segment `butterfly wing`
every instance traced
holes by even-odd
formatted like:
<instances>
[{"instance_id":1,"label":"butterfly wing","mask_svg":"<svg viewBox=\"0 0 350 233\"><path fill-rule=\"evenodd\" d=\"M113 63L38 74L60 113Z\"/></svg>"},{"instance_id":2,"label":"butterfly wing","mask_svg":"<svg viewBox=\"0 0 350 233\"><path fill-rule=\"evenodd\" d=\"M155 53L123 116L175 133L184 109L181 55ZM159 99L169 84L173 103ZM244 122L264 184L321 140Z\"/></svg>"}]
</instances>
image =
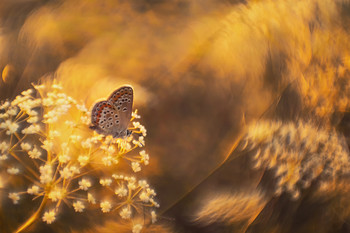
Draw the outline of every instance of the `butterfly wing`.
<instances>
[{"instance_id":1,"label":"butterfly wing","mask_svg":"<svg viewBox=\"0 0 350 233\"><path fill-rule=\"evenodd\" d=\"M91 119L92 126L89 128L96 130L98 133L106 135L114 135L115 131L116 131L116 127L118 128L119 121L117 118L117 112L113 105L110 102L106 101L101 101L97 103L96 103L93 108L92 110Z\"/></svg>"},{"instance_id":2,"label":"butterfly wing","mask_svg":"<svg viewBox=\"0 0 350 233\"><path fill-rule=\"evenodd\" d=\"M117 137L122 137L126 136L128 125L130 121L132 112L133 100L133 90L131 87L127 86L123 86L113 92L110 96L107 101L113 106L116 112L115 112L114 116L116 117L114 121L114 124L115 122L117 127L114 128L113 136Z\"/></svg>"}]
</instances>

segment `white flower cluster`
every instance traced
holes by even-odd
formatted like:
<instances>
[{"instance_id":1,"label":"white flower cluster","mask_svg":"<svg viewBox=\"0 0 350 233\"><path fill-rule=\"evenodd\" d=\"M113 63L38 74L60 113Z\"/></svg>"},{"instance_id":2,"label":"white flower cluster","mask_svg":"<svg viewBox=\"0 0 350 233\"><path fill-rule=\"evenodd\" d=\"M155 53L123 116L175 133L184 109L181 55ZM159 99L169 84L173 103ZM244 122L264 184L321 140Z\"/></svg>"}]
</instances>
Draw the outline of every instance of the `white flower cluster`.
<instances>
[{"instance_id":1,"label":"white flower cluster","mask_svg":"<svg viewBox=\"0 0 350 233\"><path fill-rule=\"evenodd\" d=\"M146 151L140 148L145 146L146 129L138 122L133 122L132 133L128 138L124 139L101 135L89 129L90 113L83 103L78 105L77 101L62 92L63 88L60 84L54 82L51 86L40 85L23 92L12 101L6 101L0 105L0 164L10 176L22 177L27 185L22 192L9 192L8 196L14 204L20 204L22 195L31 195L35 199L42 199L41 219L48 224L55 222L61 204L65 203L79 213L87 210L89 205L99 205L102 212L106 213L117 209L121 218L131 220L136 213L140 214L149 209L147 213L154 223L156 215L152 207L160 207L154 199L156 192L151 189L146 181L138 181L133 177L112 175L116 170L120 161L126 161L133 172L140 172L142 164L149 165L149 156ZM103 197L107 190L114 190L111 198ZM132 115L131 121L140 118L136 110ZM134 225L133 231L140 232L143 226ZM10 158L16 162L6 163ZM94 185L94 193L89 192ZM106 178L100 178L102 172ZM100 182L95 182L97 178Z\"/></svg>"},{"instance_id":2,"label":"white flower cluster","mask_svg":"<svg viewBox=\"0 0 350 233\"><path fill-rule=\"evenodd\" d=\"M305 123L301 121L295 124L293 123L283 124L280 122L260 122L250 128L246 137L247 141L255 148L251 149L255 152L253 158L255 162L254 168L264 168L273 169L278 180L275 192L278 195L285 191L289 192L293 198L298 198L300 194L301 189L309 187L312 182L318 178L324 181L336 179L350 173L350 161L349 152L343 138L333 131L316 127L311 124Z\"/></svg>"},{"instance_id":3,"label":"white flower cluster","mask_svg":"<svg viewBox=\"0 0 350 233\"><path fill-rule=\"evenodd\" d=\"M146 208L150 208L150 212L148 213L154 223L156 220L156 214L152 207L158 208L159 204L155 200L156 192L149 185L146 180L138 180L132 176L128 176L113 174L111 178L103 179L100 180L101 185L105 186L106 185L110 187L110 190L114 190L113 194L118 200L118 204L119 205L115 206L110 202L106 200L100 203L101 208L103 212L109 212L113 208L119 211L120 216L124 219L130 219L134 214L139 213L142 209Z\"/></svg>"}]
</instances>

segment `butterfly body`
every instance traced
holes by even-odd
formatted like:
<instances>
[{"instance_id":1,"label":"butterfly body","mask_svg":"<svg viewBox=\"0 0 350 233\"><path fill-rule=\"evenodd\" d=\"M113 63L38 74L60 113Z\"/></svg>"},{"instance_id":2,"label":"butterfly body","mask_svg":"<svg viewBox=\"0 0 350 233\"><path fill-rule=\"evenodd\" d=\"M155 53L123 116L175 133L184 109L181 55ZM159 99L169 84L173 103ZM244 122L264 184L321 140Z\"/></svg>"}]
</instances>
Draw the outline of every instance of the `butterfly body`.
<instances>
[{"instance_id":1,"label":"butterfly body","mask_svg":"<svg viewBox=\"0 0 350 233\"><path fill-rule=\"evenodd\" d=\"M90 128L101 134L107 135L111 135L115 138L123 138L127 136L131 133L127 130L131 117L133 101L133 89L128 86L123 86L116 90L110 95L108 99L103 101L97 102L94 106L92 110L91 117L91 121L92 125Z\"/></svg>"}]
</instances>

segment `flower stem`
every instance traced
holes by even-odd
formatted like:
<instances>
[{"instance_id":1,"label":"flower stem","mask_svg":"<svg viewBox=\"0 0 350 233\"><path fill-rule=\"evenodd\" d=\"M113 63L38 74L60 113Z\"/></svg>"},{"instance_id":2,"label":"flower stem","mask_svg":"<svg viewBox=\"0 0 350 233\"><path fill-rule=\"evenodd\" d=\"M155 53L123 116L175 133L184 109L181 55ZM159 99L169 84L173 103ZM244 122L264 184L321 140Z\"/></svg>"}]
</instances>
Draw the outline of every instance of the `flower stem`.
<instances>
[{"instance_id":1,"label":"flower stem","mask_svg":"<svg viewBox=\"0 0 350 233\"><path fill-rule=\"evenodd\" d=\"M26 229L38 219L42 212L45 206L48 199L47 195L45 195L39 207L35 213L24 223L15 231L15 233L19 233L24 231Z\"/></svg>"}]
</instances>

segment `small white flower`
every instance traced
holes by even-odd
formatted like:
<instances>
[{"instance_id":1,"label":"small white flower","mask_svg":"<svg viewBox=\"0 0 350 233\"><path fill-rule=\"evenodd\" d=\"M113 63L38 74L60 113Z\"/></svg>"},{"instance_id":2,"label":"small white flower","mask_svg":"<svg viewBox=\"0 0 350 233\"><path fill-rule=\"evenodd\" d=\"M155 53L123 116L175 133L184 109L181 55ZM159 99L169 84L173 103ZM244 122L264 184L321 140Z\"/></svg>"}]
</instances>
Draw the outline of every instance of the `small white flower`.
<instances>
[{"instance_id":1,"label":"small white flower","mask_svg":"<svg viewBox=\"0 0 350 233\"><path fill-rule=\"evenodd\" d=\"M82 123L86 125L90 125L91 123L91 117L87 116L81 116L80 120L81 122Z\"/></svg>"},{"instance_id":2,"label":"small white flower","mask_svg":"<svg viewBox=\"0 0 350 233\"><path fill-rule=\"evenodd\" d=\"M132 111L132 117L137 119L141 118L141 116L137 114L137 110L136 109L133 113Z\"/></svg>"},{"instance_id":3,"label":"small white flower","mask_svg":"<svg viewBox=\"0 0 350 233\"><path fill-rule=\"evenodd\" d=\"M145 144L144 137L142 136L139 137L139 141L144 147Z\"/></svg>"},{"instance_id":4,"label":"small white flower","mask_svg":"<svg viewBox=\"0 0 350 233\"><path fill-rule=\"evenodd\" d=\"M114 174L111 176L115 179L124 179L124 176L122 175Z\"/></svg>"},{"instance_id":5,"label":"small white flower","mask_svg":"<svg viewBox=\"0 0 350 233\"><path fill-rule=\"evenodd\" d=\"M146 180L139 180L138 184L141 188L145 188L149 187L149 186Z\"/></svg>"},{"instance_id":6,"label":"small white flower","mask_svg":"<svg viewBox=\"0 0 350 233\"><path fill-rule=\"evenodd\" d=\"M131 150L131 146L132 147L130 143L129 144L126 140L120 139L118 139L118 143L120 147L120 150L128 151ZM128 137L132 139L132 136Z\"/></svg>"},{"instance_id":7,"label":"small white flower","mask_svg":"<svg viewBox=\"0 0 350 233\"><path fill-rule=\"evenodd\" d=\"M6 119L10 116L6 113L0 113L0 118L2 119Z\"/></svg>"},{"instance_id":8,"label":"small white flower","mask_svg":"<svg viewBox=\"0 0 350 233\"><path fill-rule=\"evenodd\" d=\"M2 153L3 153L9 149L9 144L5 142L1 142L0 145L0 149Z\"/></svg>"},{"instance_id":9,"label":"small white flower","mask_svg":"<svg viewBox=\"0 0 350 233\"><path fill-rule=\"evenodd\" d=\"M149 155L144 151L146 150L143 150L139 152L139 153L141 157L141 162L142 162L146 165L150 164L149 163Z\"/></svg>"},{"instance_id":10,"label":"small white flower","mask_svg":"<svg viewBox=\"0 0 350 233\"><path fill-rule=\"evenodd\" d=\"M74 210L77 212L83 212L83 211L85 208L84 204L80 201L77 201L73 203Z\"/></svg>"},{"instance_id":11,"label":"small white flower","mask_svg":"<svg viewBox=\"0 0 350 233\"><path fill-rule=\"evenodd\" d=\"M151 211L151 215L152 223L154 224L157 220L157 215L155 211Z\"/></svg>"},{"instance_id":12,"label":"small white flower","mask_svg":"<svg viewBox=\"0 0 350 233\"><path fill-rule=\"evenodd\" d=\"M36 147L35 145L32 151L28 151L28 155L31 157L29 158L36 159L40 158L41 154L42 154L41 151L39 151Z\"/></svg>"},{"instance_id":13,"label":"small white flower","mask_svg":"<svg viewBox=\"0 0 350 233\"><path fill-rule=\"evenodd\" d=\"M79 105L78 103L76 106L79 111L80 109L80 111L85 113L89 111L88 110L84 104Z\"/></svg>"},{"instance_id":14,"label":"small white flower","mask_svg":"<svg viewBox=\"0 0 350 233\"><path fill-rule=\"evenodd\" d=\"M58 137L62 134L58 131L56 130L50 130L48 137L48 138L52 139L56 137ZM63 147L69 145L66 143L62 143L62 148L65 148Z\"/></svg>"},{"instance_id":15,"label":"small white flower","mask_svg":"<svg viewBox=\"0 0 350 233\"><path fill-rule=\"evenodd\" d=\"M141 136L137 139L139 140L133 140L133 144L139 147L143 147L145 144L144 138L145 137Z\"/></svg>"},{"instance_id":16,"label":"small white flower","mask_svg":"<svg viewBox=\"0 0 350 233\"><path fill-rule=\"evenodd\" d=\"M120 197L124 197L127 196L128 192L128 191L124 186L120 186L119 188L115 190L115 194Z\"/></svg>"},{"instance_id":17,"label":"small white flower","mask_svg":"<svg viewBox=\"0 0 350 233\"><path fill-rule=\"evenodd\" d=\"M69 167L64 167L66 168L63 168L60 172L61 177L65 179L68 179L72 177L73 175L73 174Z\"/></svg>"},{"instance_id":18,"label":"small white flower","mask_svg":"<svg viewBox=\"0 0 350 233\"><path fill-rule=\"evenodd\" d=\"M79 168L75 166L71 166L70 169L70 171L74 174L79 174L80 173L80 169Z\"/></svg>"},{"instance_id":19,"label":"small white flower","mask_svg":"<svg viewBox=\"0 0 350 233\"><path fill-rule=\"evenodd\" d=\"M154 190L154 189L147 188L146 190L149 196L155 196L156 194Z\"/></svg>"},{"instance_id":20,"label":"small white flower","mask_svg":"<svg viewBox=\"0 0 350 233\"><path fill-rule=\"evenodd\" d=\"M11 199L12 199L13 203L14 204L18 204L18 202L20 199L20 197L18 193L9 193L8 197Z\"/></svg>"},{"instance_id":21,"label":"small white flower","mask_svg":"<svg viewBox=\"0 0 350 233\"><path fill-rule=\"evenodd\" d=\"M27 113L30 117L34 117L38 116L38 112L34 110L31 110L27 111Z\"/></svg>"},{"instance_id":22,"label":"small white flower","mask_svg":"<svg viewBox=\"0 0 350 233\"><path fill-rule=\"evenodd\" d=\"M45 88L45 85L43 84L41 85L33 85L33 87L37 90L41 90Z\"/></svg>"},{"instance_id":23,"label":"small white flower","mask_svg":"<svg viewBox=\"0 0 350 233\"><path fill-rule=\"evenodd\" d=\"M80 166L84 166L88 164L89 160L90 159L88 155L82 155L78 157L78 161L80 165Z\"/></svg>"},{"instance_id":24,"label":"small white flower","mask_svg":"<svg viewBox=\"0 0 350 233\"><path fill-rule=\"evenodd\" d=\"M12 167L10 168L9 169L8 167L7 172L12 175L17 175L20 171L18 168Z\"/></svg>"},{"instance_id":25,"label":"small white flower","mask_svg":"<svg viewBox=\"0 0 350 233\"><path fill-rule=\"evenodd\" d=\"M40 172L40 181L42 184L46 184L50 182L52 179L52 166L50 164L46 164L44 165L39 168Z\"/></svg>"},{"instance_id":26,"label":"small white flower","mask_svg":"<svg viewBox=\"0 0 350 233\"><path fill-rule=\"evenodd\" d=\"M158 208L161 206L155 201L153 200L155 199L150 199L150 203L154 204L152 205Z\"/></svg>"},{"instance_id":27,"label":"small white flower","mask_svg":"<svg viewBox=\"0 0 350 233\"><path fill-rule=\"evenodd\" d=\"M58 116L59 116L63 113L59 114L60 113L56 110L58 109L54 109L48 112L43 116L45 120L42 122L50 124L57 122L58 118Z\"/></svg>"},{"instance_id":28,"label":"small white flower","mask_svg":"<svg viewBox=\"0 0 350 233\"><path fill-rule=\"evenodd\" d=\"M30 125L30 126L26 128L21 131L23 135L24 134L35 134L39 132L40 132L41 128L40 129L40 125L39 125L33 124L35 125Z\"/></svg>"},{"instance_id":29,"label":"small white flower","mask_svg":"<svg viewBox=\"0 0 350 233\"><path fill-rule=\"evenodd\" d=\"M9 121L11 120L6 120L6 121L1 123L0 126L0 128L5 129L7 129L6 134L9 135L10 135L16 132L19 127L19 125L15 122Z\"/></svg>"},{"instance_id":30,"label":"small white flower","mask_svg":"<svg viewBox=\"0 0 350 233\"><path fill-rule=\"evenodd\" d=\"M90 188L91 187L91 183L88 179L84 179L84 178L78 182L79 186L79 188L85 191L87 191L89 187Z\"/></svg>"},{"instance_id":31,"label":"small white flower","mask_svg":"<svg viewBox=\"0 0 350 233\"><path fill-rule=\"evenodd\" d=\"M72 121L65 121L65 123L68 127L72 128L76 127L76 124Z\"/></svg>"},{"instance_id":32,"label":"small white flower","mask_svg":"<svg viewBox=\"0 0 350 233\"><path fill-rule=\"evenodd\" d=\"M119 212L120 216L124 219L130 219L132 213L130 208L126 207L124 208Z\"/></svg>"},{"instance_id":33,"label":"small white flower","mask_svg":"<svg viewBox=\"0 0 350 233\"><path fill-rule=\"evenodd\" d=\"M110 211L112 207L111 203L108 201L104 201L100 203L100 206L103 213L106 213Z\"/></svg>"},{"instance_id":34,"label":"small white flower","mask_svg":"<svg viewBox=\"0 0 350 233\"><path fill-rule=\"evenodd\" d=\"M33 186L27 189L27 193L31 195L35 195L39 194L40 188L39 186L35 185L33 185Z\"/></svg>"},{"instance_id":35,"label":"small white flower","mask_svg":"<svg viewBox=\"0 0 350 233\"><path fill-rule=\"evenodd\" d=\"M23 96L19 95L11 102L11 106L13 107L17 107L15 106L22 104L22 103L27 101L31 98L28 96Z\"/></svg>"},{"instance_id":36,"label":"small white flower","mask_svg":"<svg viewBox=\"0 0 350 233\"><path fill-rule=\"evenodd\" d=\"M109 146L106 150L106 152L110 155L114 154L116 150L114 146Z\"/></svg>"},{"instance_id":37,"label":"small white flower","mask_svg":"<svg viewBox=\"0 0 350 233\"><path fill-rule=\"evenodd\" d=\"M139 197L142 202L147 203L151 200L150 199L149 195L145 192L144 191L140 193Z\"/></svg>"},{"instance_id":38,"label":"small white flower","mask_svg":"<svg viewBox=\"0 0 350 233\"><path fill-rule=\"evenodd\" d=\"M23 92L21 93L23 96L27 96L32 94L33 93L33 89L29 89L25 91L21 91Z\"/></svg>"},{"instance_id":39,"label":"small white flower","mask_svg":"<svg viewBox=\"0 0 350 233\"><path fill-rule=\"evenodd\" d=\"M141 171L140 163L136 162L132 162L132 168L135 173Z\"/></svg>"},{"instance_id":40,"label":"small white flower","mask_svg":"<svg viewBox=\"0 0 350 233\"><path fill-rule=\"evenodd\" d=\"M56 217L56 213L55 210L51 210L49 211L44 213L43 218L42 218L44 222L47 222L45 223L50 224L55 221Z\"/></svg>"},{"instance_id":41,"label":"small white flower","mask_svg":"<svg viewBox=\"0 0 350 233\"><path fill-rule=\"evenodd\" d=\"M96 200L92 194L90 193L88 193L88 202L92 204L96 204Z\"/></svg>"},{"instance_id":42,"label":"small white flower","mask_svg":"<svg viewBox=\"0 0 350 233\"><path fill-rule=\"evenodd\" d=\"M54 89L61 90L63 89L62 85L58 83L54 83L51 87Z\"/></svg>"},{"instance_id":43,"label":"small white flower","mask_svg":"<svg viewBox=\"0 0 350 233\"><path fill-rule=\"evenodd\" d=\"M112 179L107 178L105 179L100 179L100 184L103 186L110 186L112 182Z\"/></svg>"},{"instance_id":44,"label":"small white flower","mask_svg":"<svg viewBox=\"0 0 350 233\"><path fill-rule=\"evenodd\" d=\"M81 140L81 136L79 135L72 135L69 137L72 143L75 143Z\"/></svg>"},{"instance_id":45,"label":"small white flower","mask_svg":"<svg viewBox=\"0 0 350 233\"><path fill-rule=\"evenodd\" d=\"M60 188L56 188L52 190L51 190L48 195L48 198L52 200L54 202L56 202L63 199L65 195L65 190Z\"/></svg>"},{"instance_id":46,"label":"small white flower","mask_svg":"<svg viewBox=\"0 0 350 233\"><path fill-rule=\"evenodd\" d=\"M140 122L132 122L134 127L135 128L139 128L140 124L141 126Z\"/></svg>"},{"instance_id":47,"label":"small white flower","mask_svg":"<svg viewBox=\"0 0 350 233\"><path fill-rule=\"evenodd\" d=\"M81 142L81 144L82 148L88 149L86 148L91 148L93 144L92 145L92 141L89 137L87 140Z\"/></svg>"},{"instance_id":48,"label":"small white flower","mask_svg":"<svg viewBox=\"0 0 350 233\"><path fill-rule=\"evenodd\" d=\"M143 227L143 225L141 224L136 224L134 225L133 226L132 233L140 233Z\"/></svg>"},{"instance_id":49,"label":"small white flower","mask_svg":"<svg viewBox=\"0 0 350 233\"><path fill-rule=\"evenodd\" d=\"M136 182L136 178L133 176L129 176L131 177L124 177L124 179L128 181L130 183L135 183Z\"/></svg>"},{"instance_id":50,"label":"small white flower","mask_svg":"<svg viewBox=\"0 0 350 233\"><path fill-rule=\"evenodd\" d=\"M135 190L137 187L136 183L135 185L135 180L131 179L127 180L129 181L127 185L130 190ZM133 178L135 177L130 177Z\"/></svg>"},{"instance_id":51,"label":"small white flower","mask_svg":"<svg viewBox=\"0 0 350 233\"><path fill-rule=\"evenodd\" d=\"M10 106L10 102L8 101L7 101L3 103L2 104L0 107L1 110L5 109Z\"/></svg>"},{"instance_id":52,"label":"small white flower","mask_svg":"<svg viewBox=\"0 0 350 233\"><path fill-rule=\"evenodd\" d=\"M8 114L12 116L17 115L18 111L18 108L16 107L12 108L11 108L7 111L7 115Z\"/></svg>"},{"instance_id":53,"label":"small white flower","mask_svg":"<svg viewBox=\"0 0 350 233\"><path fill-rule=\"evenodd\" d=\"M133 124L134 128L138 128L141 133L144 137L147 135L147 131L145 127L138 122L133 122Z\"/></svg>"},{"instance_id":54,"label":"small white flower","mask_svg":"<svg viewBox=\"0 0 350 233\"><path fill-rule=\"evenodd\" d=\"M32 116L30 117L29 117L27 121L29 123L33 123L31 124L36 123L40 120L39 119L37 116Z\"/></svg>"},{"instance_id":55,"label":"small white flower","mask_svg":"<svg viewBox=\"0 0 350 233\"><path fill-rule=\"evenodd\" d=\"M66 163L70 161L71 157L69 155L65 154L60 154L58 157L59 162L62 163Z\"/></svg>"},{"instance_id":56,"label":"small white flower","mask_svg":"<svg viewBox=\"0 0 350 233\"><path fill-rule=\"evenodd\" d=\"M53 141L49 140L45 140L44 139L43 144L41 147L47 151L51 151L53 147L54 143L53 145Z\"/></svg>"},{"instance_id":57,"label":"small white flower","mask_svg":"<svg viewBox=\"0 0 350 233\"><path fill-rule=\"evenodd\" d=\"M27 143L21 143L20 146L22 149L22 150L27 151L31 150L32 147L31 144Z\"/></svg>"},{"instance_id":58,"label":"small white flower","mask_svg":"<svg viewBox=\"0 0 350 233\"><path fill-rule=\"evenodd\" d=\"M54 104L54 102L52 98L44 98L43 101L43 105L48 107L49 106L55 105Z\"/></svg>"},{"instance_id":59,"label":"small white flower","mask_svg":"<svg viewBox=\"0 0 350 233\"><path fill-rule=\"evenodd\" d=\"M4 161L4 160L8 159L8 158L7 154L4 154L0 155L0 161Z\"/></svg>"},{"instance_id":60,"label":"small white flower","mask_svg":"<svg viewBox=\"0 0 350 233\"><path fill-rule=\"evenodd\" d=\"M139 128L139 129L141 133L144 137L147 135L147 131L145 127L141 125Z\"/></svg>"},{"instance_id":61,"label":"small white flower","mask_svg":"<svg viewBox=\"0 0 350 233\"><path fill-rule=\"evenodd\" d=\"M111 155L107 155L109 156L104 156L102 159L103 164L106 166L112 166L114 164L118 164L118 162L119 162L117 158Z\"/></svg>"}]
</instances>

